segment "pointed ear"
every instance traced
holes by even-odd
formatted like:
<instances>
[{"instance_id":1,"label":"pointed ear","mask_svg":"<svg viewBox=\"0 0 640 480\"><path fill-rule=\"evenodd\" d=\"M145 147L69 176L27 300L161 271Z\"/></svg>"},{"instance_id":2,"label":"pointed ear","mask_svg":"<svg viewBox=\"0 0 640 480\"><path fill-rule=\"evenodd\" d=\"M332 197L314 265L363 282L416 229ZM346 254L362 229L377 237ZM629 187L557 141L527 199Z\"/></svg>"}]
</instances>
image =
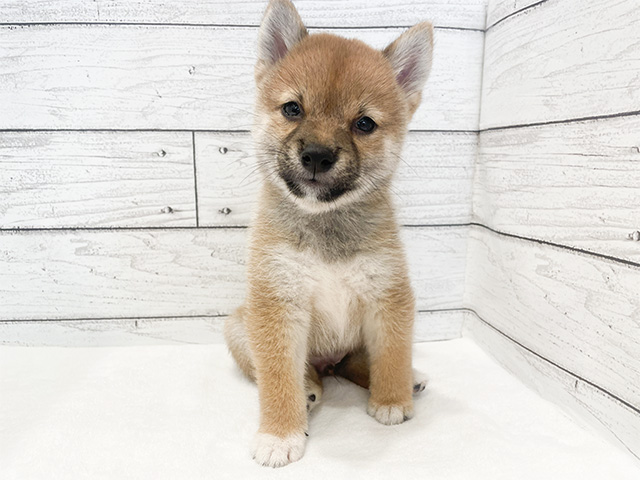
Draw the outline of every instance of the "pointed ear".
<instances>
[{"instance_id":1,"label":"pointed ear","mask_svg":"<svg viewBox=\"0 0 640 480\"><path fill-rule=\"evenodd\" d=\"M414 26L405 32L387 47L383 52L391 64L395 73L397 82L406 94L412 115L420 103L422 90L431 69L433 46L433 26L427 22L423 22Z\"/></svg>"},{"instance_id":2,"label":"pointed ear","mask_svg":"<svg viewBox=\"0 0 640 480\"><path fill-rule=\"evenodd\" d=\"M286 55L294 45L308 35L307 31L297 11L290 0L271 0L264 15L259 31L258 46L258 60L256 66L256 77L259 78L271 67Z\"/></svg>"}]
</instances>

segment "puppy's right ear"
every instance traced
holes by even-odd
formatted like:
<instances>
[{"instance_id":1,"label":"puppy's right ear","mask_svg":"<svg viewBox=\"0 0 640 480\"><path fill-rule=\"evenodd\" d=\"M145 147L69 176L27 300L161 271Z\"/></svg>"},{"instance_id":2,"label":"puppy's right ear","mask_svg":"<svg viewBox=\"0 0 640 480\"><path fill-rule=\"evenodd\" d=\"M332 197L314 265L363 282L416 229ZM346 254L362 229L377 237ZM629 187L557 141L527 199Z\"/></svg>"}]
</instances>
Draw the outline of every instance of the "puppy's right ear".
<instances>
[{"instance_id":1,"label":"puppy's right ear","mask_svg":"<svg viewBox=\"0 0 640 480\"><path fill-rule=\"evenodd\" d=\"M304 38L308 33L297 11L290 0L271 0L264 15L259 31L258 46L258 60L256 66L256 79L259 80L268 70L288 53L293 46Z\"/></svg>"}]
</instances>

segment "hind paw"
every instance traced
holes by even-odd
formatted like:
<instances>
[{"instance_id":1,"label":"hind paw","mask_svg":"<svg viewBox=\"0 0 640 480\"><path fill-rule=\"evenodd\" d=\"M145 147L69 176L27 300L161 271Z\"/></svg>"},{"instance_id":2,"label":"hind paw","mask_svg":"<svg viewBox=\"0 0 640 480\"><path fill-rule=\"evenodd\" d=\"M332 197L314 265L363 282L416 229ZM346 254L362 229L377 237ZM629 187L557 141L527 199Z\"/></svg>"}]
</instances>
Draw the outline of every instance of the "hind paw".
<instances>
[{"instance_id":1,"label":"hind paw","mask_svg":"<svg viewBox=\"0 0 640 480\"><path fill-rule=\"evenodd\" d=\"M427 385L428 381L425 375L418 371L414 370L413 373L413 395L417 395L424 391Z\"/></svg>"},{"instance_id":2,"label":"hind paw","mask_svg":"<svg viewBox=\"0 0 640 480\"><path fill-rule=\"evenodd\" d=\"M314 383L308 386L306 393L307 397L306 400L307 408L307 412L311 412L319 403L322 396L322 388L318 385Z\"/></svg>"}]
</instances>

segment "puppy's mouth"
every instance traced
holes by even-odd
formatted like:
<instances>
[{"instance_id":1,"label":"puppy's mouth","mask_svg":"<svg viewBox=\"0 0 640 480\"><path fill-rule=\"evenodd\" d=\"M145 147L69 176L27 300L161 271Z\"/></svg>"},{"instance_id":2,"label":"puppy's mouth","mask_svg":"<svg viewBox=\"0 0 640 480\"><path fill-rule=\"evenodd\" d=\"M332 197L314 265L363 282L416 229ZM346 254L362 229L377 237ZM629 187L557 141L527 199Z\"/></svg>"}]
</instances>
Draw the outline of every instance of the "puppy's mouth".
<instances>
[{"instance_id":1,"label":"puppy's mouth","mask_svg":"<svg viewBox=\"0 0 640 480\"><path fill-rule=\"evenodd\" d=\"M280 176L285 183L289 191L295 196L299 198L312 197L321 202L331 202L348 192L351 188L349 184L344 182L337 182L315 176L310 178L300 177L285 171L286 172L280 172Z\"/></svg>"}]
</instances>

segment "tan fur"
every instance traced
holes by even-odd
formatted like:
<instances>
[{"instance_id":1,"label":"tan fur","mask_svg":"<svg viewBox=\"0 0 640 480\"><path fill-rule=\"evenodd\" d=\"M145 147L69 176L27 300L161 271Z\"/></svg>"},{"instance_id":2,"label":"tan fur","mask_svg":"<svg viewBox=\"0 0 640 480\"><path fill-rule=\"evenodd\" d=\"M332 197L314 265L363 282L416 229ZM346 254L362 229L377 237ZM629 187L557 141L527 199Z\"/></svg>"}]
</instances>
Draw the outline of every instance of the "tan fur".
<instances>
[{"instance_id":1,"label":"tan fur","mask_svg":"<svg viewBox=\"0 0 640 480\"><path fill-rule=\"evenodd\" d=\"M308 35L289 0L271 0L261 28L260 57L256 68L257 96L255 137L259 153L258 161L265 180L251 232L248 265L248 293L246 301L225 324L225 334L230 350L241 369L258 384L260 403L260 427L254 450L255 459L266 465L281 466L302 456L308 411L320 400L322 383L313 364L328 358L334 372L370 389L369 413L384 424L400 423L413 415L411 353L414 300L388 187L397 165L408 123L418 104L426 73L416 70L416 55L431 48L431 26L425 23L413 28L381 53L358 41L324 34ZM320 184L296 185L297 195L283 179L289 174L297 182L306 175L300 164L301 151L309 144L318 144L335 151L338 159L332 169L318 176ZM363 115L373 118L378 128L366 135L354 128L354 122ZM304 113L298 118L284 118L282 105L291 101L299 102ZM343 194L335 194L337 186L345 187ZM427 73L429 66L418 63Z\"/></svg>"}]
</instances>

